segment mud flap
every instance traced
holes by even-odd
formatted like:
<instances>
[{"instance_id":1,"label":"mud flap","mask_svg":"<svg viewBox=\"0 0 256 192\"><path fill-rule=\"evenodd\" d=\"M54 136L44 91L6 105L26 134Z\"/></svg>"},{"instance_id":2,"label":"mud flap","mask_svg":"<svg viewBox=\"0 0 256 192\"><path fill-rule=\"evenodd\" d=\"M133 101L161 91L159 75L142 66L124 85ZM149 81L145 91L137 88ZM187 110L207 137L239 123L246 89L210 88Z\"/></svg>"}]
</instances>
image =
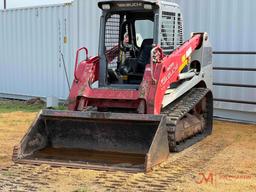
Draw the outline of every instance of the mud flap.
<instances>
[{"instance_id":1,"label":"mud flap","mask_svg":"<svg viewBox=\"0 0 256 192\"><path fill-rule=\"evenodd\" d=\"M36 119L22 140L19 146L15 147L13 156L13 160L18 163L41 164L48 164L56 166L60 166L84 168L110 170L145 171L149 171L155 166L168 159L169 151L166 124L166 117L161 115L128 114L118 113L80 112L66 111L44 110L38 114Z\"/></svg>"}]
</instances>

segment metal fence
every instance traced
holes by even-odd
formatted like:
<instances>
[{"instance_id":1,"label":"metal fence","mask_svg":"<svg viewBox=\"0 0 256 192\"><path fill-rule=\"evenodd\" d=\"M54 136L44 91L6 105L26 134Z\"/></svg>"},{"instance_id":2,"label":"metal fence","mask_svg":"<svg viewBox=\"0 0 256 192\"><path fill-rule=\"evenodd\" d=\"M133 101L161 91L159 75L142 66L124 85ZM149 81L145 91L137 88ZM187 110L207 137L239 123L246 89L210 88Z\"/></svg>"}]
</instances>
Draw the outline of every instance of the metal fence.
<instances>
[{"instance_id":1,"label":"metal fence","mask_svg":"<svg viewBox=\"0 0 256 192\"><path fill-rule=\"evenodd\" d=\"M214 68L213 68L215 76L213 86L214 84L215 115L219 117L240 120L238 121L256 122L256 81L255 77L256 71L256 63L250 61L251 67L243 67L243 65L220 65L216 63ZM256 57L256 52L244 51L215 51L214 54L216 56L220 55L226 57L241 57L253 59ZM231 78L227 77L231 75Z\"/></svg>"},{"instance_id":2,"label":"metal fence","mask_svg":"<svg viewBox=\"0 0 256 192\"><path fill-rule=\"evenodd\" d=\"M256 22L253 21L256 16L254 9L256 6L256 0L224 0L177 0L183 11L185 35L188 39L190 32L201 31L205 31L209 33L209 37L215 50L213 58L214 70L214 96L215 100L214 104L215 112L215 116L234 119L241 121L251 121L256 122L256 91L255 87L256 83L256 76L255 72L256 66L256 39L254 34L256 30Z\"/></svg>"}]
</instances>

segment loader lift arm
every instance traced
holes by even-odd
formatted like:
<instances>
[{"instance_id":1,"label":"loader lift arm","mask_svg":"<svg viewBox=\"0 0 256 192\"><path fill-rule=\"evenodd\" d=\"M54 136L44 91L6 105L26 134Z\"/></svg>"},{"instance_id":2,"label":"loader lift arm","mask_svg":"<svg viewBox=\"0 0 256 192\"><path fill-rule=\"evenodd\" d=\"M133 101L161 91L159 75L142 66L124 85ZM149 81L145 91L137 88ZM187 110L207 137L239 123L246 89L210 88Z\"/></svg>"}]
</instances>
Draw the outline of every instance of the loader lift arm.
<instances>
[{"instance_id":1,"label":"loader lift arm","mask_svg":"<svg viewBox=\"0 0 256 192\"><path fill-rule=\"evenodd\" d=\"M71 110L83 110L90 106L102 108L111 108L116 107L133 109L137 110L141 113L150 114L160 114L162 101L165 93L172 83L178 81L179 74L189 62L190 55L202 44L204 33L201 34L197 34L178 48L170 55L164 55L160 52L160 57L156 63L153 60L154 55L151 56L151 63L146 66L143 79L141 84L139 90L130 90L97 88L93 89L91 85L97 80L96 78L92 79L91 77L96 77L97 62L92 62L91 60L82 62L77 70L77 73L81 73L80 69L85 69L83 75L79 80L74 82L69 99L73 101L71 106L68 108ZM158 55L162 48L159 47L152 53ZM143 109L140 108L144 105ZM145 101L147 101L145 106ZM76 103L76 106L73 104Z\"/></svg>"}]
</instances>

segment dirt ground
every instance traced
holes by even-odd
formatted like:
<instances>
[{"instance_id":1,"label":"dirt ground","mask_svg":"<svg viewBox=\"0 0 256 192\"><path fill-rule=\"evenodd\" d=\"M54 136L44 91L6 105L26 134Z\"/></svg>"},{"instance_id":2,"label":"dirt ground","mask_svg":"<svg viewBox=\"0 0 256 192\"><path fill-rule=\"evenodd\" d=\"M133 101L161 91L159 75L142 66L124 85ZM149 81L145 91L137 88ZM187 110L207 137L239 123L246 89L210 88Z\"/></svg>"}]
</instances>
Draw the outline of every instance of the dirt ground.
<instances>
[{"instance_id":1,"label":"dirt ground","mask_svg":"<svg viewBox=\"0 0 256 192\"><path fill-rule=\"evenodd\" d=\"M212 135L201 142L180 153L170 155L169 160L164 164L147 174L139 173L135 174L122 172L115 172L84 170L77 169L55 168L45 165L40 166L24 165L14 165L11 160L13 146L18 143L35 117L36 112L5 112L0 114L0 191L75 191L79 192L102 191L208 191L256 191L256 125L250 125L218 121L214 121L214 130Z\"/></svg>"}]
</instances>

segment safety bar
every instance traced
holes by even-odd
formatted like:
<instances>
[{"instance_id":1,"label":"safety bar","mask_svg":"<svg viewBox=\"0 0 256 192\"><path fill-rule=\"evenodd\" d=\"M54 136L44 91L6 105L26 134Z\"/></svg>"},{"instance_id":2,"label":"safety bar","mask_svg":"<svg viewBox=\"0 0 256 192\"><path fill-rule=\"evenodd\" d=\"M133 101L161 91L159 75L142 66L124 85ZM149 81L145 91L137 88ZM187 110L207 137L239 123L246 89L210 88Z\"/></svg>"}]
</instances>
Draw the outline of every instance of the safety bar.
<instances>
[{"instance_id":1,"label":"safety bar","mask_svg":"<svg viewBox=\"0 0 256 192\"><path fill-rule=\"evenodd\" d=\"M79 53L83 50L85 51L86 57L86 61L89 59L88 54L88 49L85 47L81 47L83 48L78 49L76 53L76 59L75 63L74 76L77 81L76 71L78 66Z\"/></svg>"}]
</instances>

